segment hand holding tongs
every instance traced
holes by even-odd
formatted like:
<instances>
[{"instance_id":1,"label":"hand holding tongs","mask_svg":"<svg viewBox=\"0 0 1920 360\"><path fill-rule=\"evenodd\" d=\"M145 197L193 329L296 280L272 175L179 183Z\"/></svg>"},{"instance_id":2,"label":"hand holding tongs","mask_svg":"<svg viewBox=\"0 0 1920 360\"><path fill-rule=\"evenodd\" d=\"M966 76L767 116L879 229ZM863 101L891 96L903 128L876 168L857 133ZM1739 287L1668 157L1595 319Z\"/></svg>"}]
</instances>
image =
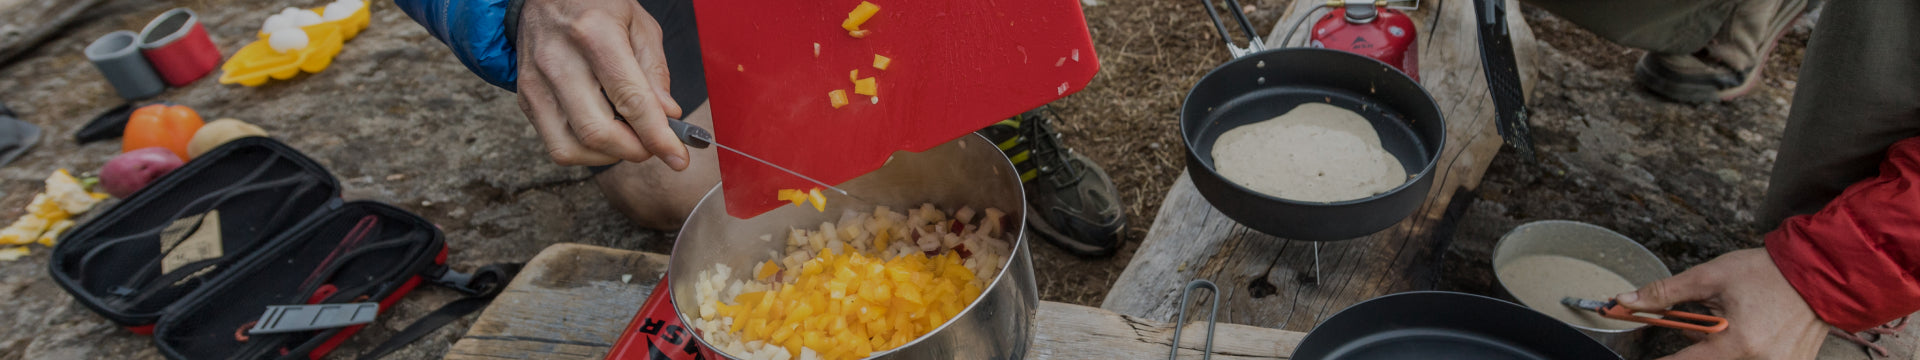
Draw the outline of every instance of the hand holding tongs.
<instances>
[{"instance_id":1,"label":"hand holding tongs","mask_svg":"<svg viewBox=\"0 0 1920 360\"><path fill-rule=\"evenodd\" d=\"M1560 303L1573 308L1594 311L1607 318L1641 323L1683 330L1697 331L1709 334L1716 333L1724 330L1729 326L1726 318L1673 310L1647 311L1636 311L1620 305L1617 300L1610 299L1605 302L1593 300L1565 297ZM1699 323L1691 323L1644 316L1634 315L1637 313L1651 314L1667 318L1683 319Z\"/></svg>"}]
</instances>

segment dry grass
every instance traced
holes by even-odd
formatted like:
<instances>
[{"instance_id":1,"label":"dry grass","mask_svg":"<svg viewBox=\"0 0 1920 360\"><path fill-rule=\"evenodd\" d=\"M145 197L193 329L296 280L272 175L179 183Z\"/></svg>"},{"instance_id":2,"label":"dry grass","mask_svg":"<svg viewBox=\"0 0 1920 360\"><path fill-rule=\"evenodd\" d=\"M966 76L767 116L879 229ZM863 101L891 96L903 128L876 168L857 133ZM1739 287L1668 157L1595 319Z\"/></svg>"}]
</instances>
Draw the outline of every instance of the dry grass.
<instances>
[{"instance_id":1,"label":"dry grass","mask_svg":"<svg viewBox=\"0 0 1920 360\"><path fill-rule=\"evenodd\" d=\"M1059 126L1067 144L1102 165L1113 178L1121 194L1129 221L1125 237L1128 243L1118 256L1108 259L1079 259L1044 244L1034 244L1034 254L1043 299L1097 307L1144 237L1168 189L1181 173L1184 162L1177 122L1177 111L1190 86L1229 57L1198 1L1111 0L1085 10L1102 69L1086 89L1053 104L1062 116ZM1243 1L1257 10L1248 14L1258 32L1266 32L1290 1Z\"/></svg>"}]
</instances>

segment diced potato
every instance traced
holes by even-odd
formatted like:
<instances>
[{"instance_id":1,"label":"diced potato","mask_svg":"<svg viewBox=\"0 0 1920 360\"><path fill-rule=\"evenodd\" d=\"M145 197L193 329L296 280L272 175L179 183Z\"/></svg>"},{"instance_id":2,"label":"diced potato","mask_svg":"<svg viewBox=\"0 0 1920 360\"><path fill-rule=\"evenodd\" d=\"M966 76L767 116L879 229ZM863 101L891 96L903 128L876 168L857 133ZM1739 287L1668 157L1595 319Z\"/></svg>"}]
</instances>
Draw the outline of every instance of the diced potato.
<instances>
[{"instance_id":1,"label":"diced potato","mask_svg":"<svg viewBox=\"0 0 1920 360\"><path fill-rule=\"evenodd\" d=\"M829 92L830 105L834 108L841 108L849 103L845 90L841 89L842 90L834 90Z\"/></svg>"},{"instance_id":2,"label":"diced potato","mask_svg":"<svg viewBox=\"0 0 1920 360\"><path fill-rule=\"evenodd\" d=\"M867 77L854 81L856 94L872 96L877 95L877 80L873 77Z\"/></svg>"},{"instance_id":3,"label":"diced potato","mask_svg":"<svg viewBox=\"0 0 1920 360\"><path fill-rule=\"evenodd\" d=\"M870 2L863 1L852 10L842 24L843 29L851 32L860 30L860 26L872 18L880 9L880 7Z\"/></svg>"},{"instance_id":4,"label":"diced potato","mask_svg":"<svg viewBox=\"0 0 1920 360\"><path fill-rule=\"evenodd\" d=\"M872 66L877 69L886 70L890 64L891 58L882 55L875 54Z\"/></svg>"}]
</instances>

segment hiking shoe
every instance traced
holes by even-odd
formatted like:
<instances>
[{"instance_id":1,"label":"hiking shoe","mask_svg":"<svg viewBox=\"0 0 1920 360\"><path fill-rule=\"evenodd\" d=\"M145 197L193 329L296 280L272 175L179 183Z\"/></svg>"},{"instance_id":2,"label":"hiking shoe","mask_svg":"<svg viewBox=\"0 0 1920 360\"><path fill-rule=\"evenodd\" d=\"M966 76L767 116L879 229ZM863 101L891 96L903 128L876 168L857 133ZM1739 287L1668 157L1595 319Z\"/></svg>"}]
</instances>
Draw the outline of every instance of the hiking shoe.
<instances>
[{"instance_id":1,"label":"hiking shoe","mask_svg":"<svg viewBox=\"0 0 1920 360\"><path fill-rule=\"evenodd\" d=\"M1738 2L1731 16L1705 48L1689 54L1667 54L1649 53L1643 56L1635 66L1635 80L1652 92L1671 99L1687 102L1725 101L1743 95L1756 87L1765 64L1778 40L1808 6L1808 0L1753 0Z\"/></svg>"},{"instance_id":2,"label":"hiking shoe","mask_svg":"<svg viewBox=\"0 0 1920 360\"><path fill-rule=\"evenodd\" d=\"M1106 257L1114 255L1122 245L1120 234L1126 223L1115 185L1103 169L1088 158L1065 147L1050 122L1057 117L1049 107L1043 106L988 127L978 132L995 143L1012 161L1028 195L1027 223L1040 238L1072 254L1085 257Z\"/></svg>"}]
</instances>

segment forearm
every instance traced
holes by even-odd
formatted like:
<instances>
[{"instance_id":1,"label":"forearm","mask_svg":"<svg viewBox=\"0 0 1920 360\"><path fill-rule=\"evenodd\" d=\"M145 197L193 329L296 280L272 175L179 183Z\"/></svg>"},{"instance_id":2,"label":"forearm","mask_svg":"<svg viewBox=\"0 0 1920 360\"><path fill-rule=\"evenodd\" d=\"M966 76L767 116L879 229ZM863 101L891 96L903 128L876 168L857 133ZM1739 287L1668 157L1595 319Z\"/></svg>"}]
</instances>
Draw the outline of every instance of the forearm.
<instances>
[{"instance_id":1,"label":"forearm","mask_svg":"<svg viewBox=\"0 0 1920 360\"><path fill-rule=\"evenodd\" d=\"M1896 142L1888 151L1878 176L1854 184L1817 213L1789 218L1775 231L1766 236L1767 249L1780 271L1823 320L1844 330L1857 332L1920 311L1920 283L1915 272L1920 270L1920 137Z\"/></svg>"},{"instance_id":2,"label":"forearm","mask_svg":"<svg viewBox=\"0 0 1920 360\"><path fill-rule=\"evenodd\" d=\"M511 91L515 90L517 63L513 44L514 34L507 28L512 6L519 2L511 0L395 0L396 4L414 20L427 29L429 33L447 45L466 67L489 83Z\"/></svg>"}]
</instances>

